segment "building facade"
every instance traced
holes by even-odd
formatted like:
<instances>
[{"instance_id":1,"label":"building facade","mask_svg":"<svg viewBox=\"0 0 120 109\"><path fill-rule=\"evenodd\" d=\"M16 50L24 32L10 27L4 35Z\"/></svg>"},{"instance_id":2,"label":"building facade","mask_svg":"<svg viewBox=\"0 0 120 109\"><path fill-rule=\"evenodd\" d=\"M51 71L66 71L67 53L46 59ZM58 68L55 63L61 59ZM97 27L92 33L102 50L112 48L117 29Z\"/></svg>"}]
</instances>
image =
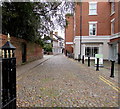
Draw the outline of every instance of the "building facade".
<instances>
[{"instance_id":1,"label":"building facade","mask_svg":"<svg viewBox=\"0 0 120 109\"><path fill-rule=\"evenodd\" d=\"M67 50L67 46L70 45L71 49L73 49L74 50L70 52L74 54L74 57L75 59L82 58L83 54L85 57L86 60L89 55L93 60L95 58L95 54L103 54L104 61L105 60L114 60L117 62L118 62L120 50L119 49L120 31L119 26L118 28L120 22L119 19L120 19L119 16L120 11L119 8L120 2L115 2L112 0L105 2L97 2L97 0L93 0L95 1L85 2L80 2L75 4L75 10L73 15L69 17L67 16L66 15L66 20L68 20L68 27L66 28L65 35L66 46L65 47ZM72 43L67 43L70 41ZM69 41L67 40L68 38L69 40Z\"/></svg>"},{"instance_id":2,"label":"building facade","mask_svg":"<svg viewBox=\"0 0 120 109\"><path fill-rule=\"evenodd\" d=\"M52 49L53 55L60 54L62 53L64 48L64 44L62 43L64 43L64 39L62 37L58 36L58 33L56 31L55 34L52 34Z\"/></svg>"},{"instance_id":3,"label":"building facade","mask_svg":"<svg viewBox=\"0 0 120 109\"><path fill-rule=\"evenodd\" d=\"M66 14L67 27L66 25L65 32L65 53L70 52L68 53L73 53L73 47L74 33L74 17L72 15L68 14L67 16Z\"/></svg>"}]
</instances>

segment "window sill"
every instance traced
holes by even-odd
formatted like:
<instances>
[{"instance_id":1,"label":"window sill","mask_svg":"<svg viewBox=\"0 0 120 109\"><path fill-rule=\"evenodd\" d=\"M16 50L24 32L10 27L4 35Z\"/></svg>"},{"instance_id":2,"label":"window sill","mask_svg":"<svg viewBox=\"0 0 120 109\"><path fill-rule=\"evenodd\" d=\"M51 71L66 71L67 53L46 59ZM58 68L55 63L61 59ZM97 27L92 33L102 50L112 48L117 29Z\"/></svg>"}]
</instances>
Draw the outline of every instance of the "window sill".
<instances>
[{"instance_id":1,"label":"window sill","mask_svg":"<svg viewBox=\"0 0 120 109\"><path fill-rule=\"evenodd\" d=\"M90 37L94 36L98 36L96 35L89 35Z\"/></svg>"},{"instance_id":2,"label":"window sill","mask_svg":"<svg viewBox=\"0 0 120 109\"><path fill-rule=\"evenodd\" d=\"M113 13L112 12L110 16L114 15L115 14L115 10Z\"/></svg>"},{"instance_id":3,"label":"window sill","mask_svg":"<svg viewBox=\"0 0 120 109\"><path fill-rule=\"evenodd\" d=\"M99 15L97 13L95 14L89 14L87 15L94 16Z\"/></svg>"}]
</instances>

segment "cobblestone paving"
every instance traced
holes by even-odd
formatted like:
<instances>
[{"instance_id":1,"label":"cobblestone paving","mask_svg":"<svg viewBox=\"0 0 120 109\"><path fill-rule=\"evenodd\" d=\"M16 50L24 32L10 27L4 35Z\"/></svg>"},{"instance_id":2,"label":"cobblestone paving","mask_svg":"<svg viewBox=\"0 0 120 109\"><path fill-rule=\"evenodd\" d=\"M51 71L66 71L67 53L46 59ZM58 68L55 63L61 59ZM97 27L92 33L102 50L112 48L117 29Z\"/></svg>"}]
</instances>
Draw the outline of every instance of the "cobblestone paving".
<instances>
[{"instance_id":1,"label":"cobblestone paving","mask_svg":"<svg viewBox=\"0 0 120 109\"><path fill-rule=\"evenodd\" d=\"M104 76L109 77L110 77L111 73L111 61L104 61L103 64L104 67L99 67L99 71L100 69L99 73L100 71ZM120 73L119 75L120 69L120 65L116 63L115 62L114 69L114 76L116 77L112 78L110 79L112 79L118 83L119 82L120 83L119 79L120 81ZM95 64L95 62L93 60L89 63L91 64L90 67L94 69L96 69ZM87 65L88 63L87 59L84 64ZM120 85L119 84L119 86L120 86Z\"/></svg>"},{"instance_id":2,"label":"cobblestone paving","mask_svg":"<svg viewBox=\"0 0 120 109\"><path fill-rule=\"evenodd\" d=\"M103 81L100 78L100 74L94 70L86 66L72 60L62 55L58 55L53 57L47 61L31 70L29 72L25 72L25 74L17 79L17 106L20 107L118 107L118 91L114 90L114 88L107 84ZM115 82L114 85L118 85Z\"/></svg>"}]
</instances>

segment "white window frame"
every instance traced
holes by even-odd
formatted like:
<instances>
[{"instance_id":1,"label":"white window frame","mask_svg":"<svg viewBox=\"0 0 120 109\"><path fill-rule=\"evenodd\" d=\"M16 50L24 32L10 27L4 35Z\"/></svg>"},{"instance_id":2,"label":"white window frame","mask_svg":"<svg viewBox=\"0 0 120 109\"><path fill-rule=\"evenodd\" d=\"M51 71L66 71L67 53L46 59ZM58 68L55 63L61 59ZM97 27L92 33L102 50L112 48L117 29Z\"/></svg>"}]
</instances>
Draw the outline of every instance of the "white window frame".
<instances>
[{"instance_id":1,"label":"white window frame","mask_svg":"<svg viewBox=\"0 0 120 109\"><path fill-rule=\"evenodd\" d=\"M111 35L115 34L115 19L114 17L111 21Z\"/></svg>"},{"instance_id":2,"label":"white window frame","mask_svg":"<svg viewBox=\"0 0 120 109\"><path fill-rule=\"evenodd\" d=\"M115 12L115 2L113 2L115 1L111 2L111 14L112 16Z\"/></svg>"},{"instance_id":3,"label":"white window frame","mask_svg":"<svg viewBox=\"0 0 120 109\"><path fill-rule=\"evenodd\" d=\"M97 15L97 6L97 2L89 2L89 15ZM92 9L95 10L96 10L96 13L92 14L94 13L91 13L91 9L90 8L91 4L96 4L96 9Z\"/></svg>"},{"instance_id":4,"label":"white window frame","mask_svg":"<svg viewBox=\"0 0 120 109\"><path fill-rule=\"evenodd\" d=\"M85 47L85 57L91 56L89 57L94 57L96 56L94 55L99 53L100 49L100 47L92 46L94 47L88 46ZM91 53L92 54L88 55L86 54L87 52L87 48L89 48ZM98 52L96 53L95 53L95 49L96 47Z\"/></svg>"},{"instance_id":5,"label":"white window frame","mask_svg":"<svg viewBox=\"0 0 120 109\"><path fill-rule=\"evenodd\" d=\"M91 22L90 20L89 25L89 36L96 36L97 34L97 23L99 22L95 21L93 21ZM90 24L95 24L96 26L96 28L95 35L90 35Z\"/></svg>"}]
</instances>

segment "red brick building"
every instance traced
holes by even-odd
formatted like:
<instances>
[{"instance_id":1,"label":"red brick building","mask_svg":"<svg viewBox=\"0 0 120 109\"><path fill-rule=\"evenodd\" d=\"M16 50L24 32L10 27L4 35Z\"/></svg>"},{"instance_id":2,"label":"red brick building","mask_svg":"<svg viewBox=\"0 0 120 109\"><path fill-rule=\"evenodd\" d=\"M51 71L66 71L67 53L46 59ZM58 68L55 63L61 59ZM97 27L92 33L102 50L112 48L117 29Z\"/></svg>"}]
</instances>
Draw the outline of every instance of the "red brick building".
<instances>
[{"instance_id":1,"label":"red brick building","mask_svg":"<svg viewBox=\"0 0 120 109\"><path fill-rule=\"evenodd\" d=\"M67 16L66 14L66 19L68 24L67 25L65 29L65 49L66 51L65 52L73 53L73 49L72 45L73 47L74 33L74 28L73 30L74 26L74 19L72 15L68 14Z\"/></svg>"},{"instance_id":2,"label":"red brick building","mask_svg":"<svg viewBox=\"0 0 120 109\"><path fill-rule=\"evenodd\" d=\"M120 16L120 11L119 6L120 8L120 2L116 2L113 0L106 0L106 2L99 2L96 0L92 0L94 1L86 2L78 2L75 4L75 8L74 15L72 16L66 16L66 20L68 21L68 26L65 30L65 40L66 44L65 46L66 50L68 50L72 53L74 54L74 58L77 59L78 59L80 54L81 58L84 54L85 58L85 59L89 56L92 58L90 59L94 59L96 53L97 54L103 54L103 58L107 60L111 60L112 59L116 61L118 61L118 57L120 52L120 50L118 50L120 45L119 43L120 37L120 28L117 26L120 26L120 19L119 14ZM70 42L72 43L67 43ZM68 47L69 45L69 49Z\"/></svg>"}]
</instances>

